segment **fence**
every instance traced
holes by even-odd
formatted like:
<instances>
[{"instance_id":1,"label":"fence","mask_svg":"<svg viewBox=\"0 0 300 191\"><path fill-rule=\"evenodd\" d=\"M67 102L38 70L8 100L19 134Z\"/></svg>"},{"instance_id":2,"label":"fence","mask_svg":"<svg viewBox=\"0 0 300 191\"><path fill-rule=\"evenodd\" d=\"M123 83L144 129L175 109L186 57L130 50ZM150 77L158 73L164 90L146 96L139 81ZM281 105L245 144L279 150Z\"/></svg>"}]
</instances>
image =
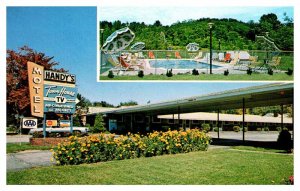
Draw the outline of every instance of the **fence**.
<instances>
[{"instance_id":1,"label":"fence","mask_svg":"<svg viewBox=\"0 0 300 191\"><path fill-rule=\"evenodd\" d=\"M101 51L100 64L100 72L101 74L119 65L118 57L122 56L126 59L129 64L133 60L141 60L146 59L150 61L163 60L168 60L173 61L180 64L179 60L201 60L201 63L210 63L210 55L209 50L202 50L195 52L190 52L186 50L143 50L139 51L125 50L124 51L114 52L105 52ZM226 58L226 53L231 53L231 60L238 59L239 53L244 52L249 53L251 59L255 59L255 62L263 64L267 60L271 60L275 57L281 57L281 61L278 69L282 70L293 69L294 51L272 51L250 50L234 50L230 51L218 50L213 50L212 58L213 62L217 62L224 63ZM209 65L205 65L202 67L208 69ZM154 64L150 67L156 67L156 64ZM171 67L173 65L169 62Z\"/></svg>"}]
</instances>

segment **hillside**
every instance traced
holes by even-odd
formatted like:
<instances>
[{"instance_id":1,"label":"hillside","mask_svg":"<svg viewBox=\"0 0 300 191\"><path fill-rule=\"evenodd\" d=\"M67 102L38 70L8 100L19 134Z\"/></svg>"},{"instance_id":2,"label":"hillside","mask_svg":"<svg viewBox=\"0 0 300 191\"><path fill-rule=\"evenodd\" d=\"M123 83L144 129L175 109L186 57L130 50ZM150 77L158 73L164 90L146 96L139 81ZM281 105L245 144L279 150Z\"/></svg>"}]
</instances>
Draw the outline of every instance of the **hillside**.
<instances>
[{"instance_id":1,"label":"hillside","mask_svg":"<svg viewBox=\"0 0 300 191\"><path fill-rule=\"evenodd\" d=\"M122 23L118 21L111 22L105 21L100 22L100 27L104 30L103 37L104 41L110 34L116 30L125 27L127 24L131 30L135 33L136 37L133 43L140 41L145 42L146 46L145 49L160 50L164 50L168 48L177 49L185 49L185 47L188 43L195 42L200 45L201 49L205 49L209 48L209 34L208 23L210 22L214 23L213 30L213 49L218 50L220 41L220 50L264 50L265 48L263 44L255 40L255 35L265 35L265 32L269 32L269 36L281 50L293 51L294 27L293 19L289 18L285 15L284 23L279 21L276 15L272 13L266 15L262 15L259 22L250 21L245 23L234 19L219 19L203 18L196 20L189 20L175 23L169 26L165 26L160 23L160 21L156 21L154 24L148 25L144 23L133 22L129 23Z\"/></svg>"}]
</instances>

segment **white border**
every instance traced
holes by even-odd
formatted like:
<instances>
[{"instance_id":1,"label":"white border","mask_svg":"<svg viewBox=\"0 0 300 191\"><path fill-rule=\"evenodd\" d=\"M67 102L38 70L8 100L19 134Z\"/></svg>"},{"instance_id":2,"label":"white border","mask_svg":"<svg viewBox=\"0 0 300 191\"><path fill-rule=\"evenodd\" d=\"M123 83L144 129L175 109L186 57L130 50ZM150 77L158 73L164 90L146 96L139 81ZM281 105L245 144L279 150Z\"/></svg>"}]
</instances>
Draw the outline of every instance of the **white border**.
<instances>
[{"instance_id":1,"label":"white border","mask_svg":"<svg viewBox=\"0 0 300 191\"><path fill-rule=\"evenodd\" d=\"M0 15L1 13L0 21L1 35L0 56L2 63L5 63L6 53L6 6L98 6L98 10L100 6L145 6L158 7L167 6L200 6L210 7L225 6L223 7L239 6L294 6L294 17L295 29L300 29L299 28L299 18L300 10L296 0L277 1L275 0L265 0L261 1L257 0L250 1L230 0L200 0L202 1L192 0L173 1L165 0L154 0L150 1L144 0L130 0L126 1L122 0L88 0L82 1L76 0L72 1L68 0L46 0L42 1L30 0L2 0L0 3ZM1 169L0 179L0 188L6 190L39 190L43 189L50 190L54 189L69 190L80 190L84 189L95 190L100 188L102 190L123 189L138 191L142 189L146 191L151 191L154 189L163 190L167 189L174 190L180 190L201 189L214 191L222 189L227 191L240 190L270 190L274 191L291 190L298 190L300 177L299 164L295 162L295 161L299 161L299 142L298 129L299 120L295 117L295 137L294 173L296 181L294 186L213 186L132 186L68 186L26 186L6 186L6 171ZM294 75L295 89L298 90L299 71L300 67L296 64L299 60L299 33L295 30L295 52L294 56L295 62L294 69L295 73ZM4 107L4 104L6 94L3 90L6 88L5 65L1 64L0 74L1 86L1 99ZM6 169L6 161L4 156L6 156L5 147L5 142L2 141L0 163L2 169ZM1 117L1 131L0 136L1 140L6 140L5 131L6 121ZM192 83L196 82L199 83L205 82L216 83L220 82L237 83L242 83L247 81L240 82L236 81L183 81L181 82ZM295 91L295 116L299 116L298 108L299 106L299 102L297 98L299 97L299 92ZM97 62L99 62L99 32L97 31ZM6 108L1 106L1 116L6 116ZM176 83L182 81L161 81L167 84L171 82ZM101 13L98 13L97 18L101 17ZM99 19L97 22L97 29L99 24ZM113 81L117 83L122 81ZM150 81L141 81L144 82L152 82Z\"/></svg>"}]
</instances>

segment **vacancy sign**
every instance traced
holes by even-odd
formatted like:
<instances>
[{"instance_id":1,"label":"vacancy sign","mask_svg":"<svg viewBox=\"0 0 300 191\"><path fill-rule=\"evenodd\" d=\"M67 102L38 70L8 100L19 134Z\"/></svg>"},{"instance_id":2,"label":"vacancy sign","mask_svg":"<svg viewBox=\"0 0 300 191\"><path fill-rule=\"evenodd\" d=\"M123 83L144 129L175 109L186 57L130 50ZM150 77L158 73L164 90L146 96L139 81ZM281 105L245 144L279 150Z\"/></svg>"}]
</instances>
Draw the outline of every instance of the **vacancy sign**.
<instances>
[{"instance_id":1,"label":"vacancy sign","mask_svg":"<svg viewBox=\"0 0 300 191\"><path fill-rule=\"evenodd\" d=\"M43 98L44 84L44 79L43 75L44 71L44 67L36 64L32 62L27 62L28 73L29 91L30 95L31 111L31 115L34 116L39 117L43 117L44 111L44 102Z\"/></svg>"}]
</instances>

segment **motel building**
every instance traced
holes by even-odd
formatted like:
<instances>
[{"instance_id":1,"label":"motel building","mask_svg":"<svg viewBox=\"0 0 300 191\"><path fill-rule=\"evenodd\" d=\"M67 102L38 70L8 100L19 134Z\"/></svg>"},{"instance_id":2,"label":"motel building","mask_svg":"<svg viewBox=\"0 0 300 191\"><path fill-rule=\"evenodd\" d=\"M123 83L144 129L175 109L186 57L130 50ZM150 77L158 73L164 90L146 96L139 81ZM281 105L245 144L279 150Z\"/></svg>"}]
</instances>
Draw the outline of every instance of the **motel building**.
<instances>
[{"instance_id":1,"label":"motel building","mask_svg":"<svg viewBox=\"0 0 300 191\"><path fill-rule=\"evenodd\" d=\"M277 127L286 128L293 131L293 118L289 117L283 113L283 105L293 105L293 83L273 83L271 84L263 85L220 92L204 95L187 98L144 105L116 108L90 107L87 113L83 114L81 117L84 124L88 123L93 126L96 114L101 114L104 116L106 127L109 131L134 132L139 132L143 133L155 130L162 130L184 128L182 129L195 128L201 128L202 123L210 124L211 128L216 128L220 131L229 131L233 130L233 126L239 126L244 133L243 128L247 127L249 131L255 131L260 128L268 127L270 131L276 131ZM281 113L276 117L270 115L262 116L245 114L246 108L262 107L265 106L281 106ZM228 114L222 114L220 111L228 109L242 109L242 115Z\"/></svg>"}]
</instances>

